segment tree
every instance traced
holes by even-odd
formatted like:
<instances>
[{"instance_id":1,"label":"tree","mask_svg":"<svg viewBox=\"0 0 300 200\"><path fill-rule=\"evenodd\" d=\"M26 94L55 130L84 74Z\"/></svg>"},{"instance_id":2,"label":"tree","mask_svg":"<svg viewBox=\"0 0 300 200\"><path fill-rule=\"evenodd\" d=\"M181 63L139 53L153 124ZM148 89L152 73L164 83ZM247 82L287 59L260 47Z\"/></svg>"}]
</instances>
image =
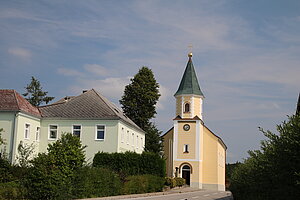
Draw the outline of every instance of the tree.
<instances>
[{"instance_id":1,"label":"tree","mask_svg":"<svg viewBox=\"0 0 300 200\"><path fill-rule=\"evenodd\" d=\"M28 97L26 99L34 106L38 106L42 103L44 102L47 104L55 98L47 96L48 92L46 92L42 91L42 88L39 81L32 76L31 81L32 82L25 87L25 88L27 92L23 94L24 97Z\"/></svg>"},{"instance_id":2,"label":"tree","mask_svg":"<svg viewBox=\"0 0 300 200\"><path fill-rule=\"evenodd\" d=\"M124 95L122 97L120 101L119 101L125 114L132 120L141 128L145 130L148 125L149 127L149 120L155 116L156 112L155 106L160 96L159 91L159 85L156 81L153 74L152 70L144 66L139 71L134 77L131 81L131 83L125 87Z\"/></svg>"},{"instance_id":3,"label":"tree","mask_svg":"<svg viewBox=\"0 0 300 200\"><path fill-rule=\"evenodd\" d=\"M250 157L245 160L244 163L237 166L232 175L230 190L233 192L235 199L294 199L300 196L300 159L299 155L300 149L300 115L294 115L277 127L279 135L275 134L270 131L264 131L261 127L260 130L268 139L261 143L261 150L249 151Z\"/></svg>"},{"instance_id":4,"label":"tree","mask_svg":"<svg viewBox=\"0 0 300 200\"><path fill-rule=\"evenodd\" d=\"M148 152L152 152L157 154L162 155L163 149L163 143L161 135L162 131L159 131L156 126L152 123L150 123L148 127L147 125L145 132L146 130L145 145L145 151Z\"/></svg>"},{"instance_id":5,"label":"tree","mask_svg":"<svg viewBox=\"0 0 300 200\"><path fill-rule=\"evenodd\" d=\"M58 140L52 144L48 144L48 153L41 153L35 158L31 161L32 165L25 180L24 179L24 184L28 190L28 199L70 199L72 195L73 185L74 179L76 176L76 172L84 165L85 159L85 154L84 152L85 146L82 146L81 142L79 138L69 133L62 135L61 139Z\"/></svg>"},{"instance_id":6,"label":"tree","mask_svg":"<svg viewBox=\"0 0 300 200\"><path fill-rule=\"evenodd\" d=\"M30 161L29 163L32 154L33 154L35 149L35 145L33 143L29 145L25 143L24 144L21 140L18 146L18 153L17 157L18 163L21 168L25 168L30 166Z\"/></svg>"}]
</instances>

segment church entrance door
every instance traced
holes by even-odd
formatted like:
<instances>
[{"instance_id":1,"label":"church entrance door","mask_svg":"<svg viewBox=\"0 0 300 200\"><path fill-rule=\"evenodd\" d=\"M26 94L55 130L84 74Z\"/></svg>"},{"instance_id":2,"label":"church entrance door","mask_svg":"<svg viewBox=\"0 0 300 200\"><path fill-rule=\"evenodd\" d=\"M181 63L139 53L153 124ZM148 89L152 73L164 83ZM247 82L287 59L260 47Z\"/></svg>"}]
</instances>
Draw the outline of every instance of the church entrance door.
<instances>
[{"instance_id":1,"label":"church entrance door","mask_svg":"<svg viewBox=\"0 0 300 200\"><path fill-rule=\"evenodd\" d=\"M191 171L190 166L186 165L185 164L182 168L182 179L183 177L186 181L186 184L189 185L190 185L190 173Z\"/></svg>"}]
</instances>

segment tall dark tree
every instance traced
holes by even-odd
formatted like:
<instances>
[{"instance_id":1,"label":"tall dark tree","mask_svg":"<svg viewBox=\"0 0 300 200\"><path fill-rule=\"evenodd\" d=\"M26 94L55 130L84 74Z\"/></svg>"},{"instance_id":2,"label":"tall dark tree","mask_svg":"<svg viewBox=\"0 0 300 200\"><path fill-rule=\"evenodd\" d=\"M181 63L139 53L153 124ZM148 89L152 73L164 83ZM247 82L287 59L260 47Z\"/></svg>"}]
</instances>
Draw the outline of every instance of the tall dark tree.
<instances>
[{"instance_id":1,"label":"tall dark tree","mask_svg":"<svg viewBox=\"0 0 300 200\"><path fill-rule=\"evenodd\" d=\"M144 66L139 71L134 77L131 81L131 83L125 87L124 95L123 95L121 100L119 101L125 114L132 120L141 128L144 130L149 126L149 120L155 116L156 112L155 106L160 96L159 91L159 85L156 81L153 74L152 70Z\"/></svg>"},{"instance_id":2,"label":"tall dark tree","mask_svg":"<svg viewBox=\"0 0 300 200\"><path fill-rule=\"evenodd\" d=\"M22 95L31 103L31 104L35 106L39 106L40 104L44 102L47 104L52 100L55 98L47 96L48 92L46 92L42 91L42 88L39 81L36 78L32 77L31 79L31 83L29 84L25 88L27 92Z\"/></svg>"},{"instance_id":3,"label":"tall dark tree","mask_svg":"<svg viewBox=\"0 0 300 200\"><path fill-rule=\"evenodd\" d=\"M150 122L150 119L154 117L156 113L155 106L160 96L159 91L159 85L156 81L152 70L144 66L139 71L134 77L131 81L131 83L125 87L124 95L120 101L120 103L125 114L132 120L141 128L146 132L145 145L145 151L161 154L162 148L162 140L160 136L161 132L157 129L155 125Z\"/></svg>"},{"instance_id":4,"label":"tall dark tree","mask_svg":"<svg viewBox=\"0 0 300 200\"><path fill-rule=\"evenodd\" d=\"M162 155L163 149L163 143L161 135L162 131L159 131L156 126L152 123L150 123L148 127L147 127L145 131L146 131L145 144L145 151L147 152L151 152L155 153L159 155Z\"/></svg>"}]
</instances>

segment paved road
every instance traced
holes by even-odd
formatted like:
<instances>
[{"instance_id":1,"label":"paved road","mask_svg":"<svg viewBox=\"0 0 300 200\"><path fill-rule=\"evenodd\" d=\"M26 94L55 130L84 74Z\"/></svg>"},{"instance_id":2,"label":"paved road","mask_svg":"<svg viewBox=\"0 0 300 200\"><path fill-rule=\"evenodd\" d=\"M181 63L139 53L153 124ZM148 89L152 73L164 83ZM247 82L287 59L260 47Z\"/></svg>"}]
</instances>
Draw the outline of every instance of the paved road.
<instances>
[{"instance_id":1,"label":"paved road","mask_svg":"<svg viewBox=\"0 0 300 200\"><path fill-rule=\"evenodd\" d=\"M98 198L88 199L91 200L106 200L110 199L135 200L233 200L232 195L231 197L231 192L216 191L198 190L193 190L189 188L185 188L187 189L173 190L168 192L152 193L143 194L129 195L118 196L110 197Z\"/></svg>"},{"instance_id":2,"label":"paved road","mask_svg":"<svg viewBox=\"0 0 300 200\"><path fill-rule=\"evenodd\" d=\"M192 192L180 193L161 195L144 197L128 198L122 199L125 200L163 200L208 200L229 200L233 199L230 192L210 191L196 191Z\"/></svg>"}]
</instances>

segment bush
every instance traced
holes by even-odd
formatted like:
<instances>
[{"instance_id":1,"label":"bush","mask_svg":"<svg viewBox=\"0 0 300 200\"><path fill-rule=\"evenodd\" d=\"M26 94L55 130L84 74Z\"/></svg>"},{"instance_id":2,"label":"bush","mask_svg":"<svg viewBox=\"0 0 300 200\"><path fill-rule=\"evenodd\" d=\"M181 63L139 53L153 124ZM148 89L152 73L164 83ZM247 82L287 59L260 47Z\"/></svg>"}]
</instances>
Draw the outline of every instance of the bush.
<instances>
[{"instance_id":1,"label":"bush","mask_svg":"<svg viewBox=\"0 0 300 200\"><path fill-rule=\"evenodd\" d=\"M135 175L150 174L162 177L166 176L165 175L165 160L158 155L150 152L143 152L142 154L138 154L134 152L116 153L108 153L100 152L95 155L93 162L93 166L96 167L108 168L118 173L122 177L130 176L131 175Z\"/></svg>"},{"instance_id":2,"label":"bush","mask_svg":"<svg viewBox=\"0 0 300 200\"><path fill-rule=\"evenodd\" d=\"M26 191L24 187L18 182L12 181L13 182L1 183L0 184L0 199L24 199L25 191Z\"/></svg>"},{"instance_id":3,"label":"bush","mask_svg":"<svg viewBox=\"0 0 300 200\"><path fill-rule=\"evenodd\" d=\"M139 175L131 176L127 178L127 182L124 183L123 192L125 194L136 194L153 192L157 192L162 191L162 189L164 185L164 179L158 176L151 175L147 174L149 175Z\"/></svg>"},{"instance_id":4,"label":"bush","mask_svg":"<svg viewBox=\"0 0 300 200\"><path fill-rule=\"evenodd\" d=\"M74 136L71 134L64 134L61 138L54 143L48 146L48 154L40 153L36 158L31 161L32 165L28 172L27 176L24 181L24 184L28 190L28 199L69 199L72 195L73 179L76 174L76 171L82 167L84 163L85 156L83 151L85 147L82 147L81 143L78 137Z\"/></svg>"},{"instance_id":5,"label":"bush","mask_svg":"<svg viewBox=\"0 0 300 200\"><path fill-rule=\"evenodd\" d=\"M170 186L170 188L172 188L176 187L176 180L173 178L169 177L165 177L165 184L166 186Z\"/></svg>"},{"instance_id":6,"label":"bush","mask_svg":"<svg viewBox=\"0 0 300 200\"><path fill-rule=\"evenodd\" d=\"M174 179L176 182L176 186L183 187L181 186L185 185L186 181L184 178L176 177Z\"/></svg>"}]
</instances>

